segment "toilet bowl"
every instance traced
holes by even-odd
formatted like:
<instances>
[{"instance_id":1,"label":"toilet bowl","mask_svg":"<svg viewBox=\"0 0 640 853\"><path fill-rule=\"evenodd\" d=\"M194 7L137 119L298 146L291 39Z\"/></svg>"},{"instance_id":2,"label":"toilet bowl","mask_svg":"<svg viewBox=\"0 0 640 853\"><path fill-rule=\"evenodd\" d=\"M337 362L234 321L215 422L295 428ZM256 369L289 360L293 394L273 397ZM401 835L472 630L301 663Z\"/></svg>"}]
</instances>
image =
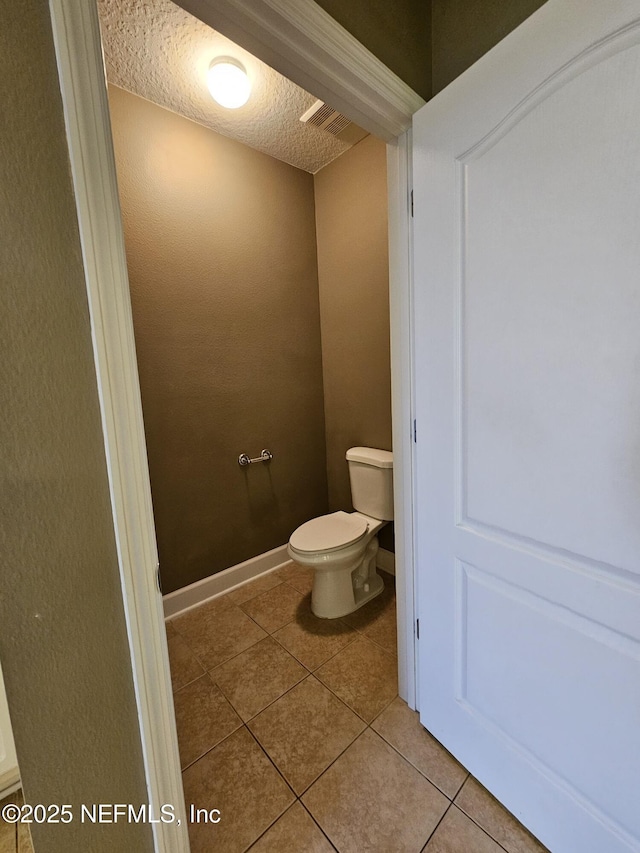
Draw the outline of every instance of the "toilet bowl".
<instances>
[{"instance_id":1,"label":"toilet bowl","mask_svg":"<svg viewBox=\"0 0 640 853\"><path fill-rule=\"evenodd\" d=\"M359 447L347 451L353 502L356 511L350 513L339 511L310 520L296 529L289 540L288 551L291 558L301 565L314 569L311 605L312 612L320 618L336 618L354 611L379 594L385 585L375 569L378 546L377 532L393 517L392 454L388 451Z\"/></svg>"}]
</instances>

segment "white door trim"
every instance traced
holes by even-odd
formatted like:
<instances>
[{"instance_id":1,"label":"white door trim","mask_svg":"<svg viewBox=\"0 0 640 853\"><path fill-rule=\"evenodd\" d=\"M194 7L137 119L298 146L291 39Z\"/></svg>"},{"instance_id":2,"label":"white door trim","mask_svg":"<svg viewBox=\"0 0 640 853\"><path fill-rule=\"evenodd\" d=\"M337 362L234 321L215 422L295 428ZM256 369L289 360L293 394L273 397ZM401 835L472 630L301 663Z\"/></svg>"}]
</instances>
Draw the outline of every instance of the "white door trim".
<instances>
[{"instance_id":1,"label":"white door trim","mask_svg":"<svg viewBox=\"0 0 640 853\"><path fill-rule=\"evenodd\" d=\"M85 272L113 516L138 713L149 803L157 816L163 803L173 804L182 817L181 824L153 824L155 850L164 853L186 853L189 849L161 595L157 585L157 556L127 272L98 17L95 2L79 3L74 0L50 0L50 5Z\"/></svg>"},{"instance_id":2,"label":"white door trim","mask_svg":"<svg viewBox=\"0 0 640 853\"><path fill-rule=\"evenodd\" d=\"M413 511L414 489L413 392L412 248L411 190L412 182L412 138L410 129L387 146L389 245L390 279L389 283L390 313L394 475L396 594L398 629L398 676L399 694L413 710L417 707L417 674L415 641L414 564L414 528Z\"/></svg>"},{"instance_id":3,"label":"white door trim","mask_svg":"<svg viewBox=\"0 0 640 853\"><path fill-rule=\"evenodd\" d=\"M149 802L157 812L164 802L182 809L182 784L161 600L156 583L157 556L128 281L98 17L95 2L79 3L74 0L50 0L51 14L85 270L113 514L147 782ZM255 43L248 48L297 82L331 98L332 104L389 142L410 127L412 114L424 102L310 0L283 3L279 0L204 0L200 4L212 13L221 8L216 27L246 47L249 30ZM410 373L409 188L410 137L406 135L388 146L390 275L391 302L394 451L401 464L396 467L396 534L398 589L400 692L412 707L416 704L413 623L412 448L410 438L412 407ZM164 853L180 853L189 849L185 820L180 824L154 824L155 850ZM241 42L238 22L243 16L246 28Z\"/></svg>"}]
</instances>

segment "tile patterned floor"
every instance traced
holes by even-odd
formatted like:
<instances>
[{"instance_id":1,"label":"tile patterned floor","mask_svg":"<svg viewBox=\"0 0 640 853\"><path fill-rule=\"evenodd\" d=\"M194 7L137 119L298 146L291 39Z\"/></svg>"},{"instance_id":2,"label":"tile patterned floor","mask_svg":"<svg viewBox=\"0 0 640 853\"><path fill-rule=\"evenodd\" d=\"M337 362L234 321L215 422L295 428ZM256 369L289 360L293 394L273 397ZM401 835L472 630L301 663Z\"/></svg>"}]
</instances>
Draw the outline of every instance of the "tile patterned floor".
<instances>
[{"instance_id":1,"label":"tile patterned floor","mask_svg":"<svg viewBox=\"0 0 640 853\"><path fill-rule=\"evenodd\" d=\"M9 824L0 819L0 853L34 853L34 849L32 843L28 824ZM4 805L10 803L20 805L24 804L23 794L21 788L19 790L0 800L0 812Z\"/></svg>"},{"instance_id":2,"label":"tile patterned floor","mask_svg":"<svg viewBox=\"0 0 640 853\"><path fill-rule=\"evenodd\" d=\"M418 718L397 695L395 596L393 577L384 574L385 591L362 609L339 620L320 620L310 612L311 571L291 563L167 623L167 630L186 803L221 811L220 823L190 826L192 853L336 853L545 853L545 849L419 724Z\"/></svg>"}]
</instances>

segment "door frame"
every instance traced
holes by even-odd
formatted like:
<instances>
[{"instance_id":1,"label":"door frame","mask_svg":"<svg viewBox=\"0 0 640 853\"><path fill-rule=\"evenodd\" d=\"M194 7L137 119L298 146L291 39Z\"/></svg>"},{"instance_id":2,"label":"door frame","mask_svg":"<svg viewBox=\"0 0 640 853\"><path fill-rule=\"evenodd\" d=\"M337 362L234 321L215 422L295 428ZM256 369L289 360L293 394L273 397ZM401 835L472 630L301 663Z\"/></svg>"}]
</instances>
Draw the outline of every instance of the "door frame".
<instances>
[{"instance_id":1,"label":"door frame","mask_svg":"<svg viewBox=\"0 0 640 853\"><path fill-rule=\"evenodd\" d=\"M95 1L49 0L84 265L114 525L149 802L159 814L161 804L172 803L182 810L183 792L161 596L158 587L158 563L127 270L98 15ZM310 89L365 128L387 141L390 280L391 357L397 586L399 693L413 709L416 702L416 665L414 600L412 323L411 318L411 118L425 102L312 0L184 0L179 4L302 86ZM180 853L189 849L186 822L153 825L156 851Z\"/></svg>"}]
</instances>

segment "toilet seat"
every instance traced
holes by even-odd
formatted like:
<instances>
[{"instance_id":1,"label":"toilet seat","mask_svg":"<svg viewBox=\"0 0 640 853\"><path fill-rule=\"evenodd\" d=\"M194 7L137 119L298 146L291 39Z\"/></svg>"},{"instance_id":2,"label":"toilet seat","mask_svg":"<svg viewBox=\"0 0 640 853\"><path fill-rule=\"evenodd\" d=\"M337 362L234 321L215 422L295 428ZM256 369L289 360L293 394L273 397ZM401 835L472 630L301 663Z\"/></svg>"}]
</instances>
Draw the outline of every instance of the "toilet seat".
<instances>
[{"instance_id":1,"label":"toilet seat","mask_svg":"<svg viewBox=\"0 0 640 853\"><path fill-rule=\"evenodd\" d=\"M365 536L369 528L368 522L360 515L339 511L308 521L295 530L290 539L290 544L295 550L303 553L326 552L335 551L352 544Z\"/></svg>"}]
</instances>

